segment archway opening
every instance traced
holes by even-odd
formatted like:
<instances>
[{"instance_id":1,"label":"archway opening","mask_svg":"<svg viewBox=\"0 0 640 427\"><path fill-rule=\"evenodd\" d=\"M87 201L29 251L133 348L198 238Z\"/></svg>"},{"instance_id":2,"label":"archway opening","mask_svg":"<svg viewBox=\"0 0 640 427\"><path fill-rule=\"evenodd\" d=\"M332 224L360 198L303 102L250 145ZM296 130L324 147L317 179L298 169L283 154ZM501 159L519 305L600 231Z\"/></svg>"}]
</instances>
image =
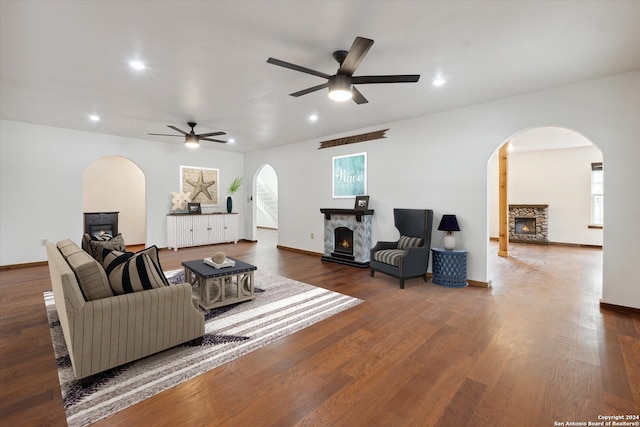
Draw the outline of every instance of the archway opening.
<instances>
[{"instance_id":1,"label":"archway opening","mask_svg":"<svg viewBox=\"0 0 640 427\"><path fill-rule=\"evenodd\" d=\"M146 241L146 182L144 173L135 163L126 158L118 156L108 156L99 159L88 165L83 172L83 212L118 212L118 232L121 233L127 245L145 245Z\"/></svg>"},{"instance_id":2,"label":"archway opening","mask_svg":"<svg viewBox=\"0 0 640 427\"><path fill-rule=\"evenodd\" d=\"M531 244L581 246L603 248L603 225L595 223L602 218L594 220L593 165L603 165L603 152L587 138L572 129L556 127L538 127L521 131L513 135L499 146L488 161L487 194L489 243L487 251L489 255L504 248L501 243L499 248L494 243L501 240L501 227L507 230L507 239ZM500 204L500 152L502 147L508 147L507 185L506 194L506 203ZM536 217L537 229L528 226L525 232L517 227L519 215L520 222ZM500 214L502 208L509 209L503 218L507 218L508 224L501 223ZM538 211L545 209L546 218L538 218ZM598 200L602 207L603 195Z\"/></svg>"},{"instance_id":3,"label":"archway opening","mask_svg":"<svg viewBox=\"0 0 640 427\"><path fill-rule=\"evenodd\" d=\"M267 238L263 239L272 242L275 246L277 242L278 218L278 177L276 172L271 165L265 164L259 168L254 177L254 192L253 196L255 201L254 205L254 222L256 229L255 235L259 234Z\"/></svg>"}]
</instances>

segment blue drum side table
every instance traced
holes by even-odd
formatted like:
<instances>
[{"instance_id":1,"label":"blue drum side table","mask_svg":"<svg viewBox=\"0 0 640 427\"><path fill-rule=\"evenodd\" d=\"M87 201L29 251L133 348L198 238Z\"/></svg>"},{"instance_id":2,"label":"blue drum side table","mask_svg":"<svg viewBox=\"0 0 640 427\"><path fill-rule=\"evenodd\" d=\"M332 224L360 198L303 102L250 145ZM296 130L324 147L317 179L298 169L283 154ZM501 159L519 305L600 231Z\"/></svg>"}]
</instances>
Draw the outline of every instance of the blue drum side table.
<instances>
[{"instance_id":1,"label":"blue drum side table","mask_svg":"<svg viewBox=\"0 0 640 427\"><path fill-rule=\"evenodd\" d=\"M450 287L465 287L468 285L467 280L467 250L447 250L440 248L432 248L432 279L433 283L443 286Z\"/></svg>"}]
</instances>

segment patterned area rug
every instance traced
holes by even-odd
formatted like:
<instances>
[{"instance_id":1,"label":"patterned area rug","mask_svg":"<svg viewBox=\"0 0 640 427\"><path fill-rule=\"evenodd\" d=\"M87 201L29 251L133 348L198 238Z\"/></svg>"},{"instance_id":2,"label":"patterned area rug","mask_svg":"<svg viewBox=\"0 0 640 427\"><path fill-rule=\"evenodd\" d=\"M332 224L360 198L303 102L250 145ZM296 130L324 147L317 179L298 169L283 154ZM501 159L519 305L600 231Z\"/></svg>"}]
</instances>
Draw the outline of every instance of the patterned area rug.
<instances>
[{"instance_id":1,"label":"patterned area rug","mask_svg":"<svg viewBox=\"0 0 640 427\"><path fill-rule=\"evenodd\" d=\"M93 385L83 389L74 377L54 303L53 292L47 291L44 295L66 414L68 426L85 426L121 410L270 343L363 302L362 300L258 270L255 274L256 299L212 310L206 314L205 335L202 345L197 347L179 346L102 373ZM165 273L171 283L180 283L185 277L181 269Z\"/></svg>"}]
</instances>

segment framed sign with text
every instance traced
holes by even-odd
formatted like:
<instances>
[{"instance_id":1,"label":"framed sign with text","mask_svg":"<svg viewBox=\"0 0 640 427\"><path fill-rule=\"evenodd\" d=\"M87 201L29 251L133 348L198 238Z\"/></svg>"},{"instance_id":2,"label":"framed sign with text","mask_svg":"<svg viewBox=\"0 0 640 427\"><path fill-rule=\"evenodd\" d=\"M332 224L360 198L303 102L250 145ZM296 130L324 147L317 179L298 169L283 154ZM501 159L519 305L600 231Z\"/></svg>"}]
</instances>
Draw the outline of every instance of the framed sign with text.
<instances>
[{"instance_id":1,"label":"framed sign with text","mask_svg":"<svg viewBox=\"0 0 640 427\"><path fill-rule=\"evenodd\" d=\"M366 195L367 191L367 169L366 171L367 162L366 153L360 153L341 156L333 157L333 173L332 177L333 181L333 198L351 198L362 195Z\"/></svg>"}]
</instances>

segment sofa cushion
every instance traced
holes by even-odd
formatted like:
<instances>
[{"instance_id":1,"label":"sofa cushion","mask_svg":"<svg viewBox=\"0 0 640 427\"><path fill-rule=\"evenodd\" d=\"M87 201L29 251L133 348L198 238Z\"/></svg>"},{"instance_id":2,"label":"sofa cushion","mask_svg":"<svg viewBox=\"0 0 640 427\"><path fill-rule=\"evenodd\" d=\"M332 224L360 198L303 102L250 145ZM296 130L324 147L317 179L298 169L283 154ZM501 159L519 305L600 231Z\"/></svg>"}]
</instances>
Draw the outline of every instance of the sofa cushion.
<instances>
[{"instance_id":1,"label":"sofa cushion","mask_svg":"<svg viewBox=\"0 0 640 427\"><path fill-rule=\"evenodd\" d=\"M126 251L126 246L123 238L121 234L112 237L108 236L100 237L90 236L88 242L86 238L89 235L85 233L85 237L83 237L83 242L87 242L89 250L87 252L95 259L102 264L102 254L104 249L121 251L122 252Z\"/></svg>"},{"instance_id":2,"label":"sofa cushion","mask_svg":"<svg viewBox=\"0 0 640 427\"><path fill-rule=\"evenodd\" d=\"M400 258L406 254L406 250L394 249L388 249L384 250L379 250L374 253L374 258L376 261L395 266L399 266L399 262Z\"/></svg>"},{"instance_id":3,"label":"sofa cushion","mask_svg":"<svg viewBox=\"0 0 640 427\"><path fill-rule=\"evenodd\" d=\"M403 250L405 250L412 247L419 247L422 245L423 239L418 237L402 236L401 236L398 242L397 248Z\"/></svg>"},{"instance_id":4,"label":"sofa cushion","mask_svg":"<svg viewBox=\"0 0 640 427\"><path fill-rule=\"evenodd\" d=\"M59 250L74 273L78 282L81 291L86 301L95 300L113 296L114 294L111 288L106 274L102 265L72 242L69 240L58 241L58 250Z\"/></svg>"},{"instance_id":5,"label":"sofa cushion","mask_svg":"<svg viewBox=\"0 0 640 427\"><path fill-rule=\"evenodd\" d=\"M105 250L103 254L103 264L112 289L115 294L123 294L136 292L166 286L170 286L162 271L159 262L157 247L153 246L136 253Z\"/></svg>"},{"instance_id":6,"label":"sofa cushion","mask_svg":"<svg viewBox=\"0 0 640 427\"><path fill-rule=\"evenodd\" d=\"M56 245L59 251L65 259L65 261L68 256L83 250L76 245L73 241L69 239L65 239L58 242Z\"/></svg>"}]
</instances>

